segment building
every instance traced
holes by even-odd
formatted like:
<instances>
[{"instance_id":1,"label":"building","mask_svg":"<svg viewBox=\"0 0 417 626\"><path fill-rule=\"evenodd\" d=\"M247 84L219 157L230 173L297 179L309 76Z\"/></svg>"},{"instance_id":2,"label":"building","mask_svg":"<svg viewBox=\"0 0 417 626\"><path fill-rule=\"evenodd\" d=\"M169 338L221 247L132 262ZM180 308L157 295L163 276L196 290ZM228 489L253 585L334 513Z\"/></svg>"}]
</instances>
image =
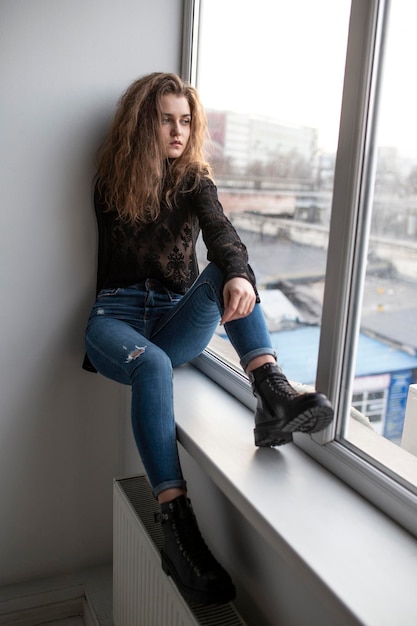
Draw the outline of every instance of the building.
<instances>
[{"instance_id":1,"label":"building","mask_svg":"<svg viewBox=\"0 0 417 626\"><path fill-rule=\"evenodd\" d=\"M231 167L235 173L245 174L252 168L269 165L277 162L279 158L285 155L288 164L288 155L293 154L309 165L309 173L317 170L318 148L318 135L316 129L303 126L292 125L283 123L276 119L258 115L238 113L229 111L218 111L208 110L207 114L211 139L214 154L218 157L222 157Z\"/></svg>"}]
</instances>

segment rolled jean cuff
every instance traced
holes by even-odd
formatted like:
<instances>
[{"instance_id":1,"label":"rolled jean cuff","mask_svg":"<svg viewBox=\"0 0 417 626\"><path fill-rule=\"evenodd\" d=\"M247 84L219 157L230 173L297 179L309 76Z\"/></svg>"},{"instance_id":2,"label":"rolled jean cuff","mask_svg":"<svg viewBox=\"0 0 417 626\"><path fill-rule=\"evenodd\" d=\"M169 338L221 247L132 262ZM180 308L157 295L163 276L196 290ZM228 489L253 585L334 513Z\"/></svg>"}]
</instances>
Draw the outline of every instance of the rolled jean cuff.
<instances>
[{"instance_id":1,"label":"rolled jean cuff","mask_svg":"<svg viewBox=\"0 0 417 626\"><path fill-rule=\"evenodd\" d=\"M253 350L248 353L244 355L240 361L240 363L244 371L245 371L250 362L255 358L260 356L269 355L273 356L277 361L276 351L271 348L267 347L268 348L260 348Z\"/></svg>"},{"instance_id":2,"label":"rolled jean cuff","mask_svg":"<svg viewBox=\"0 0 417 626\"><path fill-rule=\"evenodd\" d=\"M183 489L185 492L187 489L187 484L185 480L174 480L166 481L158 485L152 489L153 494L156 499L163 491L170 489Z\"/></svg>"}]
</instances>

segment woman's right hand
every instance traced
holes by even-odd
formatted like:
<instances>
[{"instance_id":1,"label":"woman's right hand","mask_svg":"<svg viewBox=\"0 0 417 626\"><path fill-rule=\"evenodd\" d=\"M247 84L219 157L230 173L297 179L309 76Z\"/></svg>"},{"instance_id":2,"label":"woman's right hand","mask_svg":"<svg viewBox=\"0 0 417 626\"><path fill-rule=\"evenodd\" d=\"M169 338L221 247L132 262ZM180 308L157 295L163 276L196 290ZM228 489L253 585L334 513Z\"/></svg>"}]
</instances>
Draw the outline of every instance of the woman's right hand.
<instances>
[{"instance_id":1,"label":"woman's right hand","mask_svg":"<svg viewBox=\"0 0 417 626\"><path fill-rule=\"evenodd\" d=\"M240 277L236 277L231 279L225 283L223 291L224 307L224 312L220 322L222 324L245 317L252 312L256 302L256 296L252 284L244 278Z\"/></svg>"}]
</instances>

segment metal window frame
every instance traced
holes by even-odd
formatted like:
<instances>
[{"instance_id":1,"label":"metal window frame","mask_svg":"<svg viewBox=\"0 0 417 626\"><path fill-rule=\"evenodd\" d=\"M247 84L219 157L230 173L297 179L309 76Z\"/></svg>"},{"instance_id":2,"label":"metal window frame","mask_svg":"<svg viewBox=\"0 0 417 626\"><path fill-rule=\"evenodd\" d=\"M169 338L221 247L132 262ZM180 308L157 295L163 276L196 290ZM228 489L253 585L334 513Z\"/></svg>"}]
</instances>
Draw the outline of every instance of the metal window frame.
<instances>
[{"instance_id":1,"label":"metal window frame","mask_svg":"<svg viewBox=\"0 0 417 626\"><path fill-rule=\"evenodd\" d=\"M198 42L200 18L200 0L183 0L183 20L182 43L181 68L181 77L195 86L197 78L197 70Z\"/></svg>"},{"instance_id":2,"label":"metal window frame","mask_svg":"<svg viewBox=\"0 0 417 626\"><path fill-rule=\"evenodd\" d=\"M344 416L349 415L365 275L373 195L376 154L375 140L377 126L379 93L390 0L352 0L338 147L336 162L326 273L316 386L327 393L334 405L337 418L333 426L317 436L295 438L298 446L417 537L417 496L409 486L346 441L342 442ZM254 408L254 400L246 378L228 366L215 354L208 350L195 361L195 365L250 408ZM184 0L184 38L182 66L183 76L195 84L197 75L198 34L201 0Z\"/></svg>"}]
</instances>

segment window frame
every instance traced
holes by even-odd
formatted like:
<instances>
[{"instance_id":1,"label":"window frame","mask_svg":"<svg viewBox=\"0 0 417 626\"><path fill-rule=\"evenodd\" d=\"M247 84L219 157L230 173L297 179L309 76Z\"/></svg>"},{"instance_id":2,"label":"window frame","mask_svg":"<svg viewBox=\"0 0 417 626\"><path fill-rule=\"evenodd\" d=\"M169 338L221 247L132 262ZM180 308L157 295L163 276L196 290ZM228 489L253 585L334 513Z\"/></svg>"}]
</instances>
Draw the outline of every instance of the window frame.
<instances>
[{"instance_id":1,"label":"window frame","mask_svg":"<svg viewBox=\"0 0 417 626\"><path fill-rule=\"evenodd\" d=\"M357 448L346 441L341 442L342 416L350 414L355 364L372 208L376 157L376 135L380 85L390 0L352 0L349 29L338 146L336 159L320 340L317 371L316 387L327 393L335 408L336 418L332 426L322 433L308 437L295 435L295 444L417 537L417 497L410 486L389 470L368 457ZM255 401L246 377L228 365L209 347L193 364L251 409L255 407ZM184 0L184 18L182 72L184 78L196 84L197 73L200 0Z\"/></svg>"}]
</instances>

